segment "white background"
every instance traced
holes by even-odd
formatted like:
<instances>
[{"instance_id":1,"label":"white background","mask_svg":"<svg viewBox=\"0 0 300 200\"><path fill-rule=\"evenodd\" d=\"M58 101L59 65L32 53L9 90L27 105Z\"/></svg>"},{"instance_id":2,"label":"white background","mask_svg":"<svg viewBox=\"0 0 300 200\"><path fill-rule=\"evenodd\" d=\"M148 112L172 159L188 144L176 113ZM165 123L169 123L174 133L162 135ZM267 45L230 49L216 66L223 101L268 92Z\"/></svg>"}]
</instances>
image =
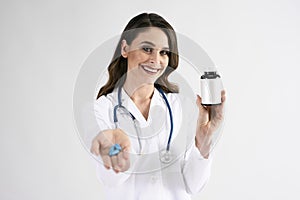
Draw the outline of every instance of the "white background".
<instances>
[{"instance_id":1,"label":"white background","mask_svg":"<svg viewBox=\"0 0 300 200\"><path fill-rule=\"evenodd\" d=\"M158 13L167 19L177 31L189 37L202 46L218 66L223 76L223 82L227 91L227 116L222 138L217 147L210 181L203 191L193 198L212 200L227 199L238 200L269 199L276 200L300 198L298 190L300 177L299 146L299 107L300 29L300 2L295 0L272 0L184 1L73 1L69 0L51 1L12 1L0 1L0 122L0 199L7 200L46 200L81 199L98 200L103 198L103 188L96 178L95 170L89 156L81 144L75 129L72 110L72 98L75 81L81 66L90 53L104 41L120 33L130 18L144 11Z\"/></svg>"}]
</instances>

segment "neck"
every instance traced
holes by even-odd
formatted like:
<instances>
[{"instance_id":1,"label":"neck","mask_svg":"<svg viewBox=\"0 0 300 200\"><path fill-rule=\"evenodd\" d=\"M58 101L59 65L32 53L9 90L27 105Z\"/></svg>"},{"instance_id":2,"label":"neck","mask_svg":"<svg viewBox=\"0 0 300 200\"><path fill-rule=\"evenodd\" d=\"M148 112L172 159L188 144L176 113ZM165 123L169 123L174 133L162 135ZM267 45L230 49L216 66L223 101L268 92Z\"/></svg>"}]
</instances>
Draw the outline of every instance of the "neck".
<instances>
[{"instance_id":1,"label":"neck","mask_svg":"<svg viewBox=\"0 0 300 200\"><path fill-rule=\"evenodd\" d=\"M145 83L137 86L134 84L130 84L129 81L126 80L123 87L126 92L134 102L136 102L148 100L152 98L154 90L154 84L147 84Z\"/></svg>"}]
</instances>

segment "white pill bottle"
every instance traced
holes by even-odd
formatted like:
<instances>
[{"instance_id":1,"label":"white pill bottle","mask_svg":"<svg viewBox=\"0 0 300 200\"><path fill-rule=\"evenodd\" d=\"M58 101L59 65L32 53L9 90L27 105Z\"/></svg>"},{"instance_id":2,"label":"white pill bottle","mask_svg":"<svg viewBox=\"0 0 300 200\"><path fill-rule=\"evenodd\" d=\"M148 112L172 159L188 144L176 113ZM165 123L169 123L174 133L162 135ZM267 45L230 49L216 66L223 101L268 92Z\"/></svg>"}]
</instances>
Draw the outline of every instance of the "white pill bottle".
<instances>
[{"instance_id":1,"label":"white pill bottle","mask_svg":"<svg viewBox=\"0 0 300 200\"><path fill-rule=\"evenodd\" d=\"M223 88L223 85L221 80L221 76L217 73L216 69L208 69L210 70L205 70L203 75L201 76L200 81L201 87L201 91L202 105L209 106L217 105L221 104L221 92Z\"/></svg>"}]
</instances>

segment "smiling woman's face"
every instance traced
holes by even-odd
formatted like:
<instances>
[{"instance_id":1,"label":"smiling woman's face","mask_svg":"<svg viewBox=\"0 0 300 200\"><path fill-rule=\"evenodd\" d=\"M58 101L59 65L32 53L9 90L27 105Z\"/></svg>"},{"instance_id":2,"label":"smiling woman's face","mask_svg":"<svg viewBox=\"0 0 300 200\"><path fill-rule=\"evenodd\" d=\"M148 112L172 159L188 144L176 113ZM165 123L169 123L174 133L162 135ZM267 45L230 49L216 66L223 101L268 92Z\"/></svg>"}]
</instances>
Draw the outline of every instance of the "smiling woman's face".
<instances>
[{"instance_id":1,"label":"smiling woman's face","mask_svg":"<svg viewBox=\"0 0 300 200\"><path fill-rule=\"evenodd\" d=\"M127 58L128 64L127 78L131 78L130 77L149 82L153 83L162 75L166 68L168 64L169 60L169 49L168 38L166 34L160 29L155 27L150 27L152 28L147 28L147 30L138 34L136 38L132 42L129 46L124 39L122 42L121 51L123 57Z\"/></svg>"}]
</instances>

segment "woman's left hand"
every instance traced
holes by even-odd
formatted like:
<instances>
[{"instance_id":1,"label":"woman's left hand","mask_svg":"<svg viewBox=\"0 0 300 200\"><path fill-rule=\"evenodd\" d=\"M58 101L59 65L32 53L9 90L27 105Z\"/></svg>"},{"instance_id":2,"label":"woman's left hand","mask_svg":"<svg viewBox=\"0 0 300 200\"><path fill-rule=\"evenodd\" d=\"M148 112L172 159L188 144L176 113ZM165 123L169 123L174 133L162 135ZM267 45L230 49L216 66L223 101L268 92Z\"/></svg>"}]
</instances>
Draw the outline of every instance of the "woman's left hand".
<instances>
[{"instance_id":1,"label":"woman's left hand","mask_svg":"<svg viewBox=\"0 0 300 200\"><path fill-rule=\"evenodd\" d=\"M197 124L196 136L195 140L196 142L196 146L199 150L201 154L204 158L208 158L209 155L212 138L213 133L218 129L223 121L224 117L224 106L226 97L225 96L225 92L226 91L222 90L221 95L221 103L220 105L208 106L204 106L201 104L202 100L200 96L198 94L197 96L197 100L196 102L199 110L199 114Z\"/></svg>"}]
</instances>

